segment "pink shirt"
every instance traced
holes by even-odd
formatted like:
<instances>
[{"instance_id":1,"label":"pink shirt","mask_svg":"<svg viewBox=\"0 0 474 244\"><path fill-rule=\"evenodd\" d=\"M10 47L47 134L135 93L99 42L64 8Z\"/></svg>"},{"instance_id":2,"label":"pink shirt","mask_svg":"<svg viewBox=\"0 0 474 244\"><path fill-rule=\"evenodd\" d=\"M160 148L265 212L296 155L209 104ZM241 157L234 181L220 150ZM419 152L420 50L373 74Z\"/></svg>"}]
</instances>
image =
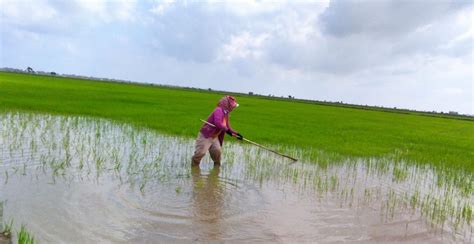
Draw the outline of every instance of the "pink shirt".
<instances>
[{"instance_id":1,"label":"pink shirt","mask_svg":"<svg viewBox=\"0 0 474 244\"><path fill-rule=\"evenodd\" d=\"M229 112L226 110L220 107L216 107L212 113L210 115L207 120L207 122L208 122L215 125L217 127L213 127L209 125L205 124L202 127L200 131L204 137L209 138L214 138L218 137L221 145L223 144L224 136L227 130L229 130L233 133L237 133L231 128L229 121Z\"/></svg>"}]
</instances>

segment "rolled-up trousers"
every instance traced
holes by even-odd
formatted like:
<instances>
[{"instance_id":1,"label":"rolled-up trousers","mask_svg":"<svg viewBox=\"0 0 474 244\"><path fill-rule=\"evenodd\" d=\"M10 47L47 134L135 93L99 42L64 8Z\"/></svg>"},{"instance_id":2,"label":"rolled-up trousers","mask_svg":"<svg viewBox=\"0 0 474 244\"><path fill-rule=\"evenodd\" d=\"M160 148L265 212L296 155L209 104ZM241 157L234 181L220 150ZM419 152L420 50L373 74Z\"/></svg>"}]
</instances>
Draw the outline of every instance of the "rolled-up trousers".
<instances>
[{"instance_id":1,"label":"rolled-up trousers","mask_svg":"<svg viewBox=\"0 0 474 244\"><path fill-rule=\"evenodd\" d=\"M214 138L205 138L200 132L195 142L195 149L194 154L192 158L192 164L195 165L199 165L201 160L205 155L207 151L209 151L211 158L214 162L216 164L220 164L221 160L221 146L218 137Z\"/></svg>"}]
</instances>

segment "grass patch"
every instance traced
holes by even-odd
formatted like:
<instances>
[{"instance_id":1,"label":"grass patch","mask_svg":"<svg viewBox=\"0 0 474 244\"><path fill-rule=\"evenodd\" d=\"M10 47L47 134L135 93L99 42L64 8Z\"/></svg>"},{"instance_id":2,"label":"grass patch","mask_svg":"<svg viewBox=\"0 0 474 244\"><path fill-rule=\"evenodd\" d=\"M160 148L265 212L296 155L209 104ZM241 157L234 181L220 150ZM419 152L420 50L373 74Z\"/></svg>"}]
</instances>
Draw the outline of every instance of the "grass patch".
<instances>
[{"instance_id":1,"label":"grass patch","mask_svg":"<svg viewBox=\"0 0 474 244\"><path fill-rule=\"evenodd\" d=\"M242 95L236 97L241 105L232 115L232 126L246 136L261 143L278 145L301 148L306 152L306 157L317 160L321 152L336 157L383 157L390 156L398 159L431 164L444 168L455 168L474 172L474 122L469 120L460 120L432 117L415 114L406 114L287 101L269 99ZM66 78L0 72L0 108L6 111L20 110L69 115L83 115L101 117L152 128L167 134L195 137L201 125L198 119L207 117L222 94L218 93L132 84L125 84Z\"/></svg>"},{"instance_id":2,"label":"grass patch","mask_svg":"<svg viewBox=\"0 0 474 244\"><path fill-rule=\"evenodd\" d=\"M19 228L21 229L17 232L18 244L32 244L37 243L32 235L29 233L24 225L23 225Z\"/></svg>"}]
</instances>

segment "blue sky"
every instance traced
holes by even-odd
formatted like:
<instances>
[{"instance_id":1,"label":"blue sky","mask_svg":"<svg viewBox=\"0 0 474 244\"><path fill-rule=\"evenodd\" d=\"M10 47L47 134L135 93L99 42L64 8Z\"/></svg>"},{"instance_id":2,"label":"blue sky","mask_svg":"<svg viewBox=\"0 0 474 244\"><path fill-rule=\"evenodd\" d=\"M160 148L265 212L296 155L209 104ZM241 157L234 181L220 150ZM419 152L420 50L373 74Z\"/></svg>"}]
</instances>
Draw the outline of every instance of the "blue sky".
<instances>
[{"instance_id":1,"label":"blue sky","mask_svg":"<svg viewBox=\"0 0 474 244\"><path fill-rule=\"evenodd\" d=\"M284 96L291 95L302 98L425 110L448 111L452 110L474 115L474 58L473 4L469 1L275 1L191 1L73 0L69 1L51 0L0 0L1 21L0 26L0 67L26 68L30 66L37 70L165 84Z\"/></svg>"}]
</instances>

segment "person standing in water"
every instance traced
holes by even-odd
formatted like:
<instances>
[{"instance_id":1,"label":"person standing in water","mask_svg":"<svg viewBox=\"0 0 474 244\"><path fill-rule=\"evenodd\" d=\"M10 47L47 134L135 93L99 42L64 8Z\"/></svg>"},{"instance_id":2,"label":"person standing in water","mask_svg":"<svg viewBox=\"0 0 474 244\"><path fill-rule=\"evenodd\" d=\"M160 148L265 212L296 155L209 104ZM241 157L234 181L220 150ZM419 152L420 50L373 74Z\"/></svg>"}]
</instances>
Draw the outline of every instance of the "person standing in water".
<instances>
[{"instance_id":1,"label":"person standing in water","mask_svg":"<svg viewBox=\"0 0 474 244\"><path fill-rule=\"evenodd\" d=\"M207 151L209 151L211 158L214 162L214 166L220 166L221 162L221 149L225 134L235 137L240 140L244 139L242 135L231 128L229 118L229 113L239 106L234 97L230 96L225 96L219 100L217 106L206 121L216 126L213 127L205 123L201 128L195 143L195 151L192 160L192 166L199 166L201 159L203 158Z\"/></svg>"}]
</instances>

